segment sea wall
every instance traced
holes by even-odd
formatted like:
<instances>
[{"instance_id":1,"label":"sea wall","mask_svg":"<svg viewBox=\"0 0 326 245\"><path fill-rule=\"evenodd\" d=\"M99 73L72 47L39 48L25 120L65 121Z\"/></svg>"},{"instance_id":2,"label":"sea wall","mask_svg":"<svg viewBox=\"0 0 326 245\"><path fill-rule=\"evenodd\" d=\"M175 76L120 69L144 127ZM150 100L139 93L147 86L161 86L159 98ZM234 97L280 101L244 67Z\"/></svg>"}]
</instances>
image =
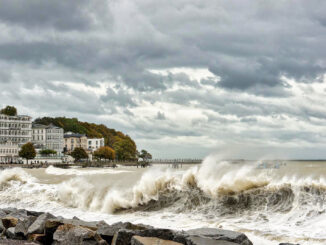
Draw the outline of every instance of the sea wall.
<instances>
[{"instance_id":1,"label":"sea wall","mask_svg":"<svg viewBox=\"0 0 326 245\"><path fill-rule=\"evenodd\" d=\"M177 231L166 229L155 228L151 226L140 224L134 224L127 222L123 223L121 222L110 225L103 221L95 222L89 222L83 221L75 217L72 219L66 219L62 217L56 217L49 213L44 213L19 209L10 208L6 209L0 209L0 231L1 233L0 244L53 244L58 245L83 244L92 245L90 244L113 245L151 245L155 244L166 245L252 245L252 243L245 234L237 232L226 230L211 228L204 228L185 231Z\"/></svg>"}]
</instances>

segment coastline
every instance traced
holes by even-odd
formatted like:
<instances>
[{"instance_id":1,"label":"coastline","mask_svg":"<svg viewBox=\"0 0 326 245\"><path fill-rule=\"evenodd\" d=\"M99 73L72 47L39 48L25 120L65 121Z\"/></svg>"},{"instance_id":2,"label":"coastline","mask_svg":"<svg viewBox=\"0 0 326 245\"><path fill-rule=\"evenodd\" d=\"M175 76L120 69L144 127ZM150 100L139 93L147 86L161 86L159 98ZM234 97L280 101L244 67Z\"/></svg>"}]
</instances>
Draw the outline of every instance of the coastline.
<instances>
[{"instance_id":1,"label":"coastline","mask_svg":"<svg viewBox=\"0 0 326 245\"><path fill-rule=\"evenodd\" d=\"M252 243L245 234L221 229L203 228L184 231L179 231L168 229L155 228L148 225L138 224L134 224L127 222L120 222L110 225L102 221L96 222L79 220L77 217L70 219L66 219L62 217L57 217L49 213L30 211L23 209L8 208L6 209L0 209L0 228L1 236L0 244L88 244L135 245L159 244L174 245L201 245L205 244L242 245L252 245Z\"/></svg>"},{"instance_id":2,"label":"coastline","mask_svg":"<svg viewBox=\"0 0 326 245\"><path fill-rule=\"evenodd\" d=\"M23 209L9 208L0 209L0 231L1 233L0 244L28 244L32 245L37 244L57 244L55 245L72 244L131 245L151 245L155 244L170 245L254 245L244 233L214 228L202 228L183 231L179 231L168 229L156 228L148 225L138 224L133 224L129 222L120 222L110 225L103 221L84 221L77 218L67 219L60 216L55 216L49 213L31 211ZM292 245L289 243L281 243L278 245Z\"/></svg>"}]
</instances>

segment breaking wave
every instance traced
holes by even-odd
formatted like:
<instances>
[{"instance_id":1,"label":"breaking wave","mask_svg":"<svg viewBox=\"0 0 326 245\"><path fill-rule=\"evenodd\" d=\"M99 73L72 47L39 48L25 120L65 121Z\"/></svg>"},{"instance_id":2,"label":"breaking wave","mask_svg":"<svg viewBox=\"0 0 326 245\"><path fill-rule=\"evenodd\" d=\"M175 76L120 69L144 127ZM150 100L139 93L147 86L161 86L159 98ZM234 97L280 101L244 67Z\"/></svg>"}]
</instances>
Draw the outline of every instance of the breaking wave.
<instances>
[{"instance_id":1,"label":"breaking wave","mask_svg":"<svg viewBox=\"0 0 326 245\"><path fill-rule=\"evenodd\" d=\"M279 176L267 171L258 171L252 166L245 165L241 166L227 162L216 163L213 159L208 159L200 166L194 167L185 172L172 171L171 169L153 168L144 173L136 184L131 188L117 189L107 185L100 186L87 182L82 178L75 178L63 183L59 189L58 196L59 201L69 206L89 210L110 213L141 211L154 211L165 209L175 212L184 212L196 210L199 212L217 215L224 215L251 211L288 212L294 209L301 209L315 206L323 203L326 192L326 187L324 178L313 179L309 176L303 177L285 175Z\"/></svg>"}]
</instances>

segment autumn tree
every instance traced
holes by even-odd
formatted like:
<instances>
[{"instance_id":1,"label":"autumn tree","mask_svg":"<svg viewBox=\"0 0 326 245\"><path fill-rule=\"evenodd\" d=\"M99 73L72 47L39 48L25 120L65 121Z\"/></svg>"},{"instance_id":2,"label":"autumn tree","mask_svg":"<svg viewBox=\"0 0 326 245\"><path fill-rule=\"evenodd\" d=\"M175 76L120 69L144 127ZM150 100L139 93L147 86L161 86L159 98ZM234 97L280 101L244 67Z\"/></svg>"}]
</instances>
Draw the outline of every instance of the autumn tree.
<instances>
[{"instance_id":1,"label":"autumn tree","mask_svg":"<svg viewBox=\"0 0 326 245\"><path fill-rule=\"evenodd\" d=\"M25 159L26 159L28 165L28 160L30 159L34 159L36 155L36 152L34 147L32 143L30 142L27 143L22 146L20 151L19 152L19 156Z\"/></svg>"},{"instance_id":2,"label":"autumn tree","mask_svg":"<svg viewBox=\"0 0 326 245\"><path fill-rule=\"evenodd\" d=\"M80 147L76 147L71 153L71 156L76 160L74 161L78 161L82 159L88 159L88 155L84 149Z\"/></svg>"},{"instance_id":3,"label":"autumn tree","mask_svg":"<svg viewBox=\"0 0 326 245\"><path fill-rule=\"evenodd\" d=\"M94 157L95 157L101 160L101 159L105 159L114 160L115 158L115 152L111 147L107 146L102 146L104 147L100 147L99 149L94 152Z\"/></svg>"},{"instance_id":4,"label":"autumn tree","mask_svg":"<svg viewBox=\"0 0 326 245\"><path fill-rule=\"evenodd\" d=\"M116 158L119 160L128 161L137 159L136 158L136 146L135 142L128 137L126 138L115 142L114 147Z\"/></svg>"},{"instance_id":5,"label":"autumn tree","mask_svg":"<svg viewBox=\"0 0 326 245\"><path fill-rule=\"evenodd\" d=\"M1 109L0 114L4 114L10 116L16 116L17 114L17 109L13 106L6 106L5 108Z\"/></svg>"}]
</instances>

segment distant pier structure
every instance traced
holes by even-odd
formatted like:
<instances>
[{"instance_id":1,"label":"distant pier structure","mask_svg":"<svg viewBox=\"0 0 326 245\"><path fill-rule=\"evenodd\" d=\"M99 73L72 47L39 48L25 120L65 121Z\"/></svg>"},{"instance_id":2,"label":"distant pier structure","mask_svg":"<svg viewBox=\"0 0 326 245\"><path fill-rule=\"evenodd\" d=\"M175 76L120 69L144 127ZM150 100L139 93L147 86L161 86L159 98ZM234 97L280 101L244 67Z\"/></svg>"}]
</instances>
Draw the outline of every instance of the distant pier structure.
<instances>
[{"instance_id":1,"label":"distant pier structure","mask_svg":"<svg viewBox=\"0 0 326 245\"><path fill-rule=\"evenodd\" d=\"M153 165L158 164L164 164L176 169L181 168L182 168L183 165L198 164L200 164L202 161L202 159L153 159L149 162Z\"/></svg>"}]
</instances>

